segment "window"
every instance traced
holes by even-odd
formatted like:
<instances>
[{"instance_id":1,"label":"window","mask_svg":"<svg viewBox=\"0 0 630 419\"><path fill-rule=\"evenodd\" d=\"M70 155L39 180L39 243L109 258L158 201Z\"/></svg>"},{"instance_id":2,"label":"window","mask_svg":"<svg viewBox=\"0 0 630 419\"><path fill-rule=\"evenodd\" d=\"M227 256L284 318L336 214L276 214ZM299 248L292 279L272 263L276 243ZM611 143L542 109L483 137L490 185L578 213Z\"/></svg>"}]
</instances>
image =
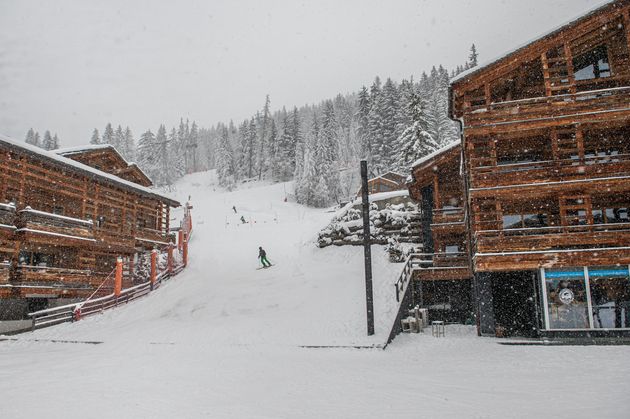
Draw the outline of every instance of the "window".
<instances>
[{"instance_id":1,"label":"window","mask_svg":"<svg viewBox=\"0 0 630 419\"><path fill-rule=\"evenodd\" d=\"M629 209L625 207L619 208L603 208L593 209L593 222L596 224L621 223L625 223L630 222Z\"/></svg>"},{"instance_id":2,"label":"window","mask_svg":"<svg viewBox=\"0 0 630 419\"><path fill-rule=\"evenodd\" d=\"M96 222L96 226L100 228L103 227L104 227L105 221L106 220L104 216L98 216Z\"/></svg>"},{"instance_id":3,"label":"window","mask_svg":"<svg viewBox=\"0 0 630 419\"><path fill-rule=\"evenodd\" d=\"M544 213L535 213L531 214L509 214L503 215L503 229L535 228L544 227L549 225L548 219L548 215Z\"/></svg>"},{"instance_id":4,"label":"window","mask_svg":"<svg viewBox=\"0 0 630 419\"><path fill-rule=\"evenodd\" d=\"M52 212L53 214L60 215L64 215L64 207L60 206L54 206Z\"/></svg>"},{"instance_id":5,"label":"window","mask_svg":"<svg viewBox=\"0 0 630 419\"><path fill-rule=\"evenodd\" d=\"M35 252L25 251L21 251L19 255L18 260L19 265L34 266L43 267L47 266L50 267L54 266L54 256L50 254Z\"/></svg>"},{"instance_id":6,"label":"window","mask_svg":"<svg viewBox=\"0 0 630 419\"><path fill-rule=\"evenodd\" d=\"M588 269L593 313L593 324L594 328L626 328L630 327L630 278L627 267L614 267L600 267Z\"/></svg>"},{"instance_id":7,"label":"window","mask_svg":"<svg viewBox=\"0 0 630 419\"><path fill-rule=\"evenodd\" d=\"M456 254L461 252L461 248L459 244L447 244L445 247L445 253L448 254Z\"/></svg>"},{"instance_id":8,"label":"window","mask_svg":"<svg viewBox=\"0 0 630 419\"><path fill-rule=\"evenodd\" d=\"M589 327L588 305L587 301L586 282L583 268L567 268L563 269L553 269L545 270L545 280L544 289L546 300L546 315L549 329L585 329Z\"/></svg>"},{"instance_id":9,"label":"window","mask_svg":"<svg viewBox=\"0 0 630 419\"><path fill-rule=\"evenodd\" d=\"M608 56L608 51L606 45L601 45L585 53L578 56L573 59L574 74L576 81L596 79L610 77L611 75L611 71Z\"/></svg>"}]
</instances>

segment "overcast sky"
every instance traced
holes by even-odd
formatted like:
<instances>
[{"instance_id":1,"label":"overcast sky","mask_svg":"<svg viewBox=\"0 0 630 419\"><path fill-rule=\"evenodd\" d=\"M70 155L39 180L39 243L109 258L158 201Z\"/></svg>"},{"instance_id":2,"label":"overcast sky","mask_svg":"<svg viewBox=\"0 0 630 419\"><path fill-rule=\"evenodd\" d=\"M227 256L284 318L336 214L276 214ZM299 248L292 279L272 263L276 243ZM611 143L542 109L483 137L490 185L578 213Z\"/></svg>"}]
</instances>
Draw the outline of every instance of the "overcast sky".
<instances>
[{"instance_id":1,"label":"overcast sky","mask_svg":"<svg viewBox=\"0 0 630 419\"><path fill-rule=\"evenodd\" d=\"M274 109L317 102L370 84L376 74L398 80L427 71L438 63L450 68L465 62L471 42L476 44L482 62L549 30L599 4L602 0L482 0L368 1L364 0L302 1L210 1L62 1L0 0L0 132L22 140L29 127L57 132L64 146L87 143L95 126L100 132L107 122L131 127L136 138L149 128L155 131L160 123L174 126L182 115L204 126L231 119L238 122L261 108L268 92Z\"/></svg>"}]
</instances>

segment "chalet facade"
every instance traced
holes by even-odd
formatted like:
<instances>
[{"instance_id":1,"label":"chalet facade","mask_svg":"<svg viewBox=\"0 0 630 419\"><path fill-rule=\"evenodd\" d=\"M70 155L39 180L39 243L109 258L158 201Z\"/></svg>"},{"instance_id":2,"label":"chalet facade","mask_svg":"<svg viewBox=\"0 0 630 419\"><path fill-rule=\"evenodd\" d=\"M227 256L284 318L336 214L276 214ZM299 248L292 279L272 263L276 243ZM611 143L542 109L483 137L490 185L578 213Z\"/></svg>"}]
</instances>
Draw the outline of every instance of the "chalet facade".
<instances>
[{"instance_id":1,"label":"chalet facade","mask_svg":"<svg viewBox=\"0 0 630 419\"><path fill-rule=\"evenodd\" d=\"M415 270L412 279L412 304L428 308L431 319L465 323L472 320L472 271L470 265L467 232L465 221L463 180L460 172L461 162L461 144L455 143L419 160L412 165L412 179L409 185L410 196L420 204L423 254L419 257L422 268Z\"/></svg>"},{"instance_id":2,"label":"chalet facade","mask_svg":"<svg viewBox=\"0 0 630 419\"><path fill-rule=\"evenodd\" d=\"M0 318L9 319L22 318L28 311L83 299L89 296L112 273L117 258L122 257L126 263L126 274L123 280L125 288L133 283L134 262L139 255L151 249L168 247L173 240L169 227L170 208L181 206L178 202L149 188L151 182L137 166L128 163L110 146L96 146L72 150L46 151L0 135L0 305Z\"/></svg>"},{"instance_id":3,"label":"chalet facade","mask_svg":"<svg viewBox=\"0 0 630 419\"><path fill-rule=\"evenodd\" d=\"M414 166L410 194L434 211L423 238L429 252L437 254L448 246L455 251L455 243L437 231L442 208L456 193L456 170L460 171L463 214L457 221L464 220L472 286L471 296L479 333L483 335L557 336L588 337L630 335L630 0L619 0L610 2L509 54L461 74L452 81L450 95L450 118L460 122L462 129L460 161L445 150ZM436 280L444 274L424 272ZM442 165L450 158L455 159L452 164Z\"/></svg>"},{"instance_id":4,"label":"chalet facade","mask_svg":"<svg viewBox=\"0 0 630 419\"><path fill-rule=\"evenodd\" d=\"M406 189L406 176L395 172L391 171L368 180L368 193L372 194ZM362 188L358 189L357 196L361 196Z\"/></svg>"}]
</instances>

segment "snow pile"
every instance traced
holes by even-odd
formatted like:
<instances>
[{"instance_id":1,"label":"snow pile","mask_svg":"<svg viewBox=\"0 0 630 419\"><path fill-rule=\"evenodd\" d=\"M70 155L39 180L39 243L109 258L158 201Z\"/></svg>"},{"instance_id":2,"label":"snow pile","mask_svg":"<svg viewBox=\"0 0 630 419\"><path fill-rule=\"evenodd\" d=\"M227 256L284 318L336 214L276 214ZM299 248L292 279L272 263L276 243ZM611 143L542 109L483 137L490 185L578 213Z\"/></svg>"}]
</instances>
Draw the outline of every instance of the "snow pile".
<instances>
[{"instance_id":1,"label":"snow pile","mask_svg":"<svg viewBox=\"0 0 630 419\"><path fill-rule=\"evenodd\" d=\"M391 238L399 242L414 243L420 243L420 215L418 205L407 199L406 203L395 204L385 203L383 209L380 209L375 201L370 204L370 230L373 244L388 244ZM363 225L361 209L350 204L334 216L330 224L319 232L317 243L319 247L351 245L363 245Z\"/></svg>"}]
</instances>

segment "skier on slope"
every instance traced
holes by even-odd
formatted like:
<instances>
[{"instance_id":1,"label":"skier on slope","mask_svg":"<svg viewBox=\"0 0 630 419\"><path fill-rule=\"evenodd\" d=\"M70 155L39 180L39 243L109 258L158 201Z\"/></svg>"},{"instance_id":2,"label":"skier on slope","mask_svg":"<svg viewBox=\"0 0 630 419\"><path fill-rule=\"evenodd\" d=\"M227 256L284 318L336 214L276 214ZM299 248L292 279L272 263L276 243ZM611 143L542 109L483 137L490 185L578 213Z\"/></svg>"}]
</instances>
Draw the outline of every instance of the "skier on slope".
<instances>
[{"instance_id":1,"label":"skier on slope","mask_svg":"<svg viewBox=\"0 0 630 419\"><path fill-rule=\"evenodd\" d=\"M243 217L245 216L241 216L240 219L243 225L244 223L245 225L246 221L245 218Z\"/></svg>"},{"instance_id":2,"label":"skier on slope","mask_svg":"<svg viewBox=\"0 0 630 419\"><path fill-rule=\"evenodd\" d=\"M268 259L267 259L265 250L261 247L259 247L259 258L264 268L272 266Z\"/></svg>"},{"instance_id":3,"label":"skier on slope","mask_svg":"<svg viewBox=\"0 0 630 419\"><path fill-rule=\"evenodd\" d=\"M234 205L232 208L235 214L237 213L237 211Z\"/></svg>"}]
</instances>

